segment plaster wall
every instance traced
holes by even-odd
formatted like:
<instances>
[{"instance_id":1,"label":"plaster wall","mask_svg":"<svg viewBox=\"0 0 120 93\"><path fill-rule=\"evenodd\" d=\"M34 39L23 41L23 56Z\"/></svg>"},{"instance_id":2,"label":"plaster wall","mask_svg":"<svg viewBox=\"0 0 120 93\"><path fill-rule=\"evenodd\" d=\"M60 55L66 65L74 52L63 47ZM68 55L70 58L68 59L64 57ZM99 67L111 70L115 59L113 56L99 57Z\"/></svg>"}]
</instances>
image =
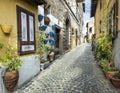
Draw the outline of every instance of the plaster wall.
<instances>
[{"instance_id":1,"label":"plaster wall","mask_svg":"<svg viewBox=\"0 0 120 93\"><path fill-rule=\"evenodd\" d=\"M17 18L16 5L17 5L35 14L35 31L39 30L38 29L38 10L36 5L32 5L29 3L23 0L0 0L0 8L1 6L0 13L0 24L5 24L10 25L12 26L12 30L10 34L4 34L1 29L0 27L0 42L4 44L4 46L7 46L9 44L16 48L17 50L17 43L18 45L17 40L18 40L17 36L18 38L17 25ZM21 58L24 62L23 66L19 69L19 78L18 87L20 87L26 82L37 74L38 74L40 70L40 65L38 64L40 64L38 59L36 59L34 54L32 54L28 55L20 56L20 60ZM0 78L0 93L6 93L5 91L4 84L3 86L1 75ZM1 74L1 69L0 71L0 76ZM0 53L1 55L3 52Z\"/></svg>"}]
</instances>

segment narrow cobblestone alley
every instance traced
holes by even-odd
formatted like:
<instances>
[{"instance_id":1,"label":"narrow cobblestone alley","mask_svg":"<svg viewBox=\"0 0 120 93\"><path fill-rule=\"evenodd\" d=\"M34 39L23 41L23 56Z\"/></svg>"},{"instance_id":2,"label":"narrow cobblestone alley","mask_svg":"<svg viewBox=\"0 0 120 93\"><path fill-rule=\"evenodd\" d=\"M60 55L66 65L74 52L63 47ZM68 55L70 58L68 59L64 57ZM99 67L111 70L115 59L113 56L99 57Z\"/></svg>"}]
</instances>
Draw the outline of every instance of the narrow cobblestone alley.
<instances>
[{"instance_id":1,"label":"narrow cobblestone alley","mask_svg":"<svg viewBox=\"0 0 120 93\"><path fill-rule=\"evenodd\" d=\"M69 52L60 58L54 61L54 63L47 69L43 71L35 78L26 85L20 89L13 93L120 93L120 90L113 87L111 83L107 80L105 78L102 72L99 68L94 60L93 54L92 53L90 44L84 43L86 44L83 44Z\"/></svg>"}]
</instances>

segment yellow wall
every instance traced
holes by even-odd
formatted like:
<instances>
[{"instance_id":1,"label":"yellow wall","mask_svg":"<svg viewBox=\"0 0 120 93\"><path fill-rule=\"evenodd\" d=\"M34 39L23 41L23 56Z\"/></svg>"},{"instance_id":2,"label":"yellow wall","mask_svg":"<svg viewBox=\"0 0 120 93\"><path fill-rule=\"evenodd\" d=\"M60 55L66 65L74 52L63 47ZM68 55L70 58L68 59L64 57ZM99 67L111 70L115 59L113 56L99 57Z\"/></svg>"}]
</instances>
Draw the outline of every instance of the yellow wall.
<instances>
[{"instance_id":1,"label":"yellow wall","mask_svg":"<svg viewBox=\"0 0 120 93\"><path fill-rule=\"evenodd\" d=\"M100 9L100 2L98 0L98 2L95 15L95 29L96 37L100 36L99 35L99 29L100 17L101 14Z\"/></svg>"},{"instance_id":2,"label":"yellow wall","mask_svg":"<svg viewBox=\"0 0 120 93\"><path fill-rule=\"evenodd\" d=\"M120 31L120 0L118 0L118 31Z\"/></svg>"},{"instance_id":3,"label":"yellow wall","mask_svg":"<svg viewBox=\"0 0 120 93\"><path fill-rule=\"evenodd\" d=\"M17 5L35 14L35 30L38 30L38 24L36 23L38 23L37 19L38 21L37 14L38 10L37 12L37 6L33 5L32 5L24 0L0 0L0 24L3 24L12 25L12 32L8 35L4 34L1 30L1 27L0 30L0 42L1 42L6 45L10 44L15 47L17 48L17 20L16 5Z\"/></svg>"},{"instance_id":4,"label":"yellow wall","mask_svg":"<svg viewBox=\"0 0 120 93\"><path fill-rule=\"evenodd\" d=\"M100 10L100 0L98 0L98 2L95 15L95 31L97 39L99 36L100 38L99 28L100 30L100 20L101 22L102 27L101 25L101 31L104 31L106 34L105 22L103 22L107 19L104 19L104 16L108 13L106 12L110 12L109 11L113 5L115 1L116 0L102 0L102 7Z\"/></svg>"}]
</instances>

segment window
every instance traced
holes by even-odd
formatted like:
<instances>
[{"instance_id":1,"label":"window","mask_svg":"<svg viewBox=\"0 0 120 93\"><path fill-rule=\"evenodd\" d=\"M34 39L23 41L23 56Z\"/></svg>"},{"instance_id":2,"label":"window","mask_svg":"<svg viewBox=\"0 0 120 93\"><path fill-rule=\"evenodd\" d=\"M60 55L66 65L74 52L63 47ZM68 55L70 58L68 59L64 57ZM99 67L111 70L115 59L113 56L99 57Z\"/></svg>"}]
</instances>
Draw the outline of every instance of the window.
<instances>
[{"instance_id":1,"label":"window","mask_svg":"<svg viewBox=\"0 0 120 93\"><path fill-rule=\"evenodd\" d=\"M34 14L18 6L17 7L17 19L18 33L18 51L20 55L34 53L35 49L35 19Z\"/></svg>"},{"instance_id":2,"label":"window","mask_svg":"<svg viewBox=\"0 0 120 93\"><path fill-rule=\"evenodd\" d=\"M100 0L100 11L102 7L102 0Z\"/></svg>"},{"instance_id":3,"label":"window","mask_svg":"<svg viewBox=\"0 0 120 93\"><path fill-rule=\"evenodd\" d=\"M100 23L98 24L100 24L99 33L103 32L101 30L101 23L102 23L100 19Z\"/></svg>"}]
</instances>

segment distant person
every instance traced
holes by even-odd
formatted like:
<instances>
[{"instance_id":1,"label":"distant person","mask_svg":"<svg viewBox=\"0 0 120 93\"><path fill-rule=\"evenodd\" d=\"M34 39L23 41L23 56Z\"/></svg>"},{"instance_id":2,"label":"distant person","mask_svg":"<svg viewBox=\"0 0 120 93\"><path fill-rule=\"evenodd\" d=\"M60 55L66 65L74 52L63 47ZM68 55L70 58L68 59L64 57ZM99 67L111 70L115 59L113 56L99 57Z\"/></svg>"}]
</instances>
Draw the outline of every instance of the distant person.
<instances>
[{"instance_id":1,"label":"distant person","mask_svg":"<svg viewBox=\"0 0 120 93\"><path fill-rule=\"evenodd\" d=\"M92 45L92 51L94 51L95 47L95 42L96 34L93 34L92 37L92 42L91 47Z\"/></svg>"}]
</instances>

